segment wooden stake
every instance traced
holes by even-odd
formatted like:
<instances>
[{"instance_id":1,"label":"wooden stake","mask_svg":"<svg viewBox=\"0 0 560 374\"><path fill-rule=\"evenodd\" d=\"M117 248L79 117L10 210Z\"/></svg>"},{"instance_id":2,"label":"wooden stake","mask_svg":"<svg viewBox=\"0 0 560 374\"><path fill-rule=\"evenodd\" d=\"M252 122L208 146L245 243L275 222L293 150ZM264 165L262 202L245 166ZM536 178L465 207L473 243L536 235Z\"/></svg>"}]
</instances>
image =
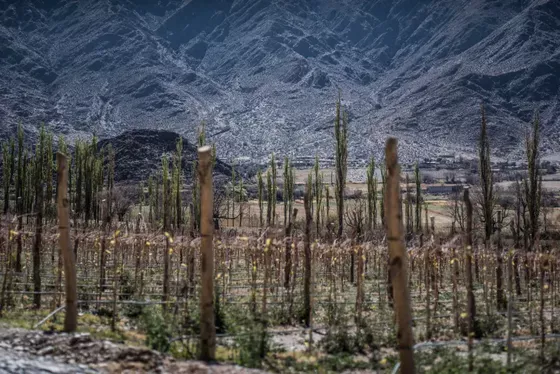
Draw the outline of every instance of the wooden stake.
<instances>
[{"instance_id":1,"label":"wooden stake","mask_svg":"<svg viewBox=\"0 0 560 374\"><path fill-rule=\"evenodd\" d=\"M200 359L206 361L215 360L216 338L214 308L213 304L214 300L213 294L214 288L214 258L212 242L213 240L213 197L212 174L211 147L205 146L198 149L199 162L198 165L198 176L200 184L201 224L201 282L200 313L201 326L200 339Z\"/></svg>"},{"instance_id":2,"label":"wooden stake","mask_svg":"<svg viewBox=\"0 0 560 374\"><path fill-rule=\"evenodd\" d=\"M468 331L469 370L471 373L473 369L473 356L472 352L474 332L475 327L476 309L473 288L472 265L472 248L473 242L472 238L473 224L473 209L469 194L468 186L464 191L464 199L467 217L466 232L466 259L465 263L467 283L467 297Z\"/></svg>"},{"instance_id":3,"label":"wooden stake","mask_svg":"<svg viewBox=\"0 0 560 374\"><path fill-rule=\"evenodd\" d=\"M70 247L69 228L69 202L67 194L68 171L67 162L67 157L61 153L57 153L58 179L58 201L59 237L59 241L64 262L65 283L66 291L66 309L64 327L64 332L74 332L77 327L77 297L75 260Z\"/></svg>"},{"instance_id":4,"label":"wooden stake","mask_svg":"<svg viewBox=\"0 0 560 374\"><path fill-rule=\"evenodd\" d=\"M311 314L311 297L310 293L311 275L311 229L312 223L311 200L312 199L311 192L311 185L307 184L304 199L305 218L304 239L304 310L305 326L310 328Z\"/></svg>"},{"instance_id":5,"label":"wooden stake","mask_svg":"<svg viewBox=\"0 0 560 374\"><path fill-rule=\"evenodd\" d=\"M398 327L398 334L397 334L401 365L401 373L408 374L415 372L413 349L412 317L409 291L407 285L407 256L403 238L403 227L400 197L400 168L398 164L397 147L397 138L388 138L385 155L387 174L387 186L385 192L387 232L390 260L390 269Z\"/></svg>"}]
</instances>

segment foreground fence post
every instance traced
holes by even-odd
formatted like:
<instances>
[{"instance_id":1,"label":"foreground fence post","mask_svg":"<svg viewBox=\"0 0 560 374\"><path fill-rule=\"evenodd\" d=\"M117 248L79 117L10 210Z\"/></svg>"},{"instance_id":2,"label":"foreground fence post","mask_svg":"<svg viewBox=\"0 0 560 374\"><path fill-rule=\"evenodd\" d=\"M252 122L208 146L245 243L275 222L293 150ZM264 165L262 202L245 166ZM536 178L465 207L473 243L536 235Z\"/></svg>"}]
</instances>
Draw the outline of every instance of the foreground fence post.
<instances>
[{"instance_id":1,"label":"foreground fence post","mask_svg":"<svg viewBox=\"0 0 560 374\"><path fill-rule=\"evenodd\" d=\"M468 368L469 372L473 372L473 343L474 333L476 326L476 307L473 289L472 262L473 250L473 207L470 199L469 188L465 186L463 198L466 210L466 220L467 218L465 235L466 253L465 262L467 289L467 301L468 335Z\"/></svg>"},{"instance_id":2,"label":"foreground fence post","mask_svg":"<svg viewBox=\"0 0 560 374\"><path fill-rule=\"evenodd\" d=\"M198 168L198 177L200 184L200 193L201 215L200 225L201 237L201 280L202 284L200 302L200 317L201 323L200 340L200 359L206 361L210 361L215 359L215 351L216 339L215 334L214 299L213 295L214 287L214 260L212 243L213 239L213 197L212 174L211 147L205 146L198 149L198 155L199 159Z\"/></svg>"},{"instance_id":3,"label":"foreground fence post","mask_svg":"<svg viewBox=\"0 0 560 374\"><path fill-rule=\"evenodd\" d=\"M413 349L412 318L408 286L407 267L407 256L404 243L402 213L400 199L400 168L398 164L397 149L397 138L388 138L385 155L387 175L387 187L385 191L385 197L386 207L385 211L387 226L387 239L389 248L390 264L390 273L392 282L395 308L398 326L398 331L397 335L401 366L401 373L410 374L415 372Z\"/></svg>"},{"instance_id":4,"label":"foreground fence post","mask_svg":"<svg viewBox=\"0 0 560 374\"><path fill-rule=\"evenodd\" d=\"M69 228L69 202L67 194L68 174L68 170L67 157L61 153L57 153L58 200L57 198L59 227L59 241L64 263L66 302L66 309L64 327L64 332L74 332L77 327L77 297L76 278L75 259L70 247Z\"/></svg>"}]
</instances>

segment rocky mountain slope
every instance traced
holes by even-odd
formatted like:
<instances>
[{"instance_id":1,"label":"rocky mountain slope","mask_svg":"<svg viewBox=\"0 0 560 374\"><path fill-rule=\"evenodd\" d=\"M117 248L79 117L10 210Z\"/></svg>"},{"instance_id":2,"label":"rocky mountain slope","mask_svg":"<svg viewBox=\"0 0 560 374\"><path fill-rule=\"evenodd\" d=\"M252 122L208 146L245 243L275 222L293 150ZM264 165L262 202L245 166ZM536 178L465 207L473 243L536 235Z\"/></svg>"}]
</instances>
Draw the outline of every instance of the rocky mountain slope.
<instances>
[{"instance_id":1,"label":"rocky mountain slope","mask_svg":"<svg viewBox=\"0 0 560 374\"><path fill-rule=\"evenodd\" d=\"M557 139L560 127L560 1L554 0L253 0L161 0L156 2L123 0L38 0L31 2L0 0L0 132L9 134L20 119L31 133L42 120L56 131L73 136L93 132L107 138L133 128L174 130L194 141L199 123L204 119L223 159L244 156L259 159L274 151L280 154L331 154L333 146L332 125L335 103L339 89L351 117L351 157L358 158L381 154L381 145L389 134L400 137L402 151L407 159L451 151L472 154L476 141L480 102L486 102L494 150L501 156L519 156L526 127L537 107L541 112L545 153L560 150Z\"/></svg>"},{"instance_id":2,"label":"rocky mountain slope","mask_svg":"<svg viewBox=\"0 0 560 374\"><path fill-rule=\"evenodd\" d=\"M148 177L157 173L161 173L162 155L167 155L171 171L173 156L176 150L176 145L179 138L178 134L168 131L146 130L129 130L117 136L99 141L100 148L111 144L115 152L115 181L147 181ZM182 166L183 174L187 180L191 179L193 163L197 158L197 148L183 138ZM217 158L214 170L215 175L231 177L231 167Z\"/></svg>"}]
</instances>

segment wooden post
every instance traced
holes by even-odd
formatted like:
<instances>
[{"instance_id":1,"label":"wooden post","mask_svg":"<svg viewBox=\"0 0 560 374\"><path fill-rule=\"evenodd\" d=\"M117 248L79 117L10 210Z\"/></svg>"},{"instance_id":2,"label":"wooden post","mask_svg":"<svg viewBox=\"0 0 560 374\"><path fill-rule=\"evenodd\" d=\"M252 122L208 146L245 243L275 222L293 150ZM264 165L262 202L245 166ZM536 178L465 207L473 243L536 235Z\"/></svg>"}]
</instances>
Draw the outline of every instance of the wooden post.
<instances>
[{"instance_id":1,"label":"wooden post","mask_svg":"<svg viewBox=\"0 0 560 374\"><path fill-rule=\"evenodd\" d=\"M506 257L507 265L507 286L508 290L507 315L507 368L511 370L512 349L513 351L512 338L512 321L513 299L513 287L512 283L513 273L513 268L514 254L511 250Z\"/></svg>"},{"instance_id":2,"label":"wooden post","mask_svg":"<svg viewBox=\"0 0 560 374\"><path fill-rule=\"evenodd\" d=\"M431 230L432 234L435 234L435 216L431 216L430 219L431 226Z\"/></svg>"},{"instance_id":3,"label":"wooden post","mask_svg":"<svg viewBox=\"0 0 560 374\"><path fill-rule=\"evenodd\" d=\"M167 312L167 302L169 301L170 285L170 243L172 240L170 231L171 221L170 212L172 199L171 192L171 179L163 180L164 198L163 204L164 206L163 219L164 221L163 228L165 232L166 242L163 257L164 266L163 277L163 295L162 300L163 302L162 307L163 311Z\"/></svg>"},{"instance_id":4,"label":"wooden post","mask_svg":"<svg viewBox=\"0 0 560 374\"><path fill-rule=\"evenodd\" d=\"M198 177L200 184L201 221L201 280L202 284L200 302L200 311L201 329L200 336L201 340L200 351L200 359L206 361L214 360L216 339L215 334L214 299L213 295L214 287L214 260L212 243L213 239L213 197L212 174L211 147L205 146L198 149L199 162L198 165Z\"/></svg>"},{"instance_id":5,"label":"wooden post","mask_svg":"<svg viewBox=\"0 0 560 374\"><path fill-rule=\"evenodd\" d=\"M391 279L393 287L394 300L398 326L397 334L401 365L401 373L408 374L415 372L413 349L412 316L410 304L410 298L407 281L407 256L403 239L403 227L400 197L400 168L398 164L397 149L397 138L388 138L385 155L387 175L387 186L385 190L385 201L386 207L385 211L387 226L387 237L389 249Z\"/></svg>"},{"instance_id":6,"label":"wooden post","mask_svg":"<svg viewBox=\"0 0 560 374\"><path fill-rule=\"evenodd\" d=\"M473 355L472 351L475 325L476 311L475 300L473 290L472 263L472 249L473 241L472 237L473 225L473 209L469 194L469 189L467 186L464 191L464 201L466 209L467 220L466 227L466 259L465 263L467 283L467 297L468 331L469 370L471 373L473 369Z\"/></svg>"},{"instance_id":7,"label":"wooden post","mask_svg":"<svg viewBox=\"0 0 560 374\"><path fill-rule=\"evenodd\" d=\"M304 236L304 319L306 327L310 327L311 319L311 296L310 292L311 278L311 234L312 218L311 205L312 201L311 190L312 186L308 183L306 187L304 198L305 221Z\"/></svg>"},{"instance_id":8,"label":"wooden post","mask_svg":"<svg viewBox=\"0 0 560 374\"><path fill-rule=\"evenodd\" d=\"M74 332L77 327L77 299L76 276L76 271L74 261L74 257L70 247L69 228L69 202L67 194L68 172L67 161L67 157L61 153L57 153L58 181L58 201L59 237L59 241L64 262L66 301L66 309L64 325L64 331L69 332Z\"/></svg>"},{"instance_id":9,"label":"wooden post","mask_svg":"<svg viewBox=\"0 0 560 374\"><path fill-rule=\"evenodd\" d=\"M454 327L455 333L459 333L459 317L458 306L459 302L458 297L458 287L457 287L459 275L459 260L457 256L455 248L452 248L452 270L451 268L452 274L452 278L453 286L452 284L453 304L453 311Z\"/></svg>"},{"instance_id":10,"label":"wooden post","mask_svg":"<svg viewBox=\"0 0 560 374\"><path fill-rule=\"evenodd\" d=\"M363 303L365 298L364 291L364 282L365 278L364 265L364 261L365 257L363 249L363 245L358 245L358 249L357 257L358 255L357 278L357 284L356 307L356 323L358 327L362 325L362 313Z\"/></svg>"},{"instance_id":11,"label":"wooden post","mask_svg":"<svg viewBox=\"0 0 560 374\"><path fill-rule=\"evenodd\" d=\"M498 210L497 213L497 239L496 270L496 291L497 307L499 311L504 311L507 307L506 296L505 298L503 287L503 246L501 234L501 227L503 220L502 211Z\"/></svg>"}]
</instances>

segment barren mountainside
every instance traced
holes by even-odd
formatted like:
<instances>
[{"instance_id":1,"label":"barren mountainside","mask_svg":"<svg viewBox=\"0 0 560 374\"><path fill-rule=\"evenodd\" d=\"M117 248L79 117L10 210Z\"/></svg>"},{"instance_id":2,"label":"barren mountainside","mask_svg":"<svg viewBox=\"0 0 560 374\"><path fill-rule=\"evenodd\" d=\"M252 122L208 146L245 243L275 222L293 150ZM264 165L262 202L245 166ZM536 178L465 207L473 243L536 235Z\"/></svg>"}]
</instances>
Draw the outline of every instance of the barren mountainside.
<instances>
[{"instance_id":1,"label":"barren mountainside","mask_svg":"<svg viewBox=\"0 0 560 374\"><path fill-rule=\"evenodd\" d=\"M193 141L200 121L206 120L210 140L217 143L219 156L225 160L244 155L258 160L273 151L281 154L332 154L334 103L340 90L350 118L350 158L364 158L379 153L387 135L398 135L404 157L410 159L445 152L473 153L478 132L480 102L486 103L492 147L500 156L519 157L526 127L537 107L541 112L544 152L560 152L560 0L245 0L75 1L49 0L26 2L0 0L0 134L9 136L20 119L31 133L42 120L56 132L72 137L95 132L102 137L113 137L133 128L173 130Z\"/></svg>"}]
</instances>

